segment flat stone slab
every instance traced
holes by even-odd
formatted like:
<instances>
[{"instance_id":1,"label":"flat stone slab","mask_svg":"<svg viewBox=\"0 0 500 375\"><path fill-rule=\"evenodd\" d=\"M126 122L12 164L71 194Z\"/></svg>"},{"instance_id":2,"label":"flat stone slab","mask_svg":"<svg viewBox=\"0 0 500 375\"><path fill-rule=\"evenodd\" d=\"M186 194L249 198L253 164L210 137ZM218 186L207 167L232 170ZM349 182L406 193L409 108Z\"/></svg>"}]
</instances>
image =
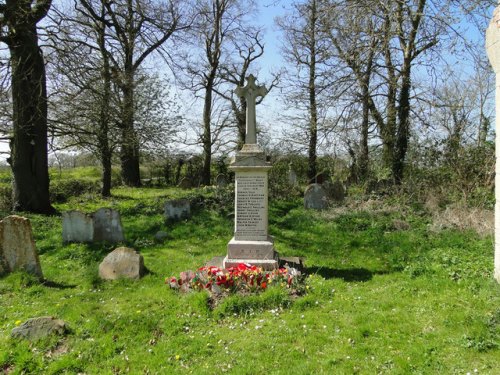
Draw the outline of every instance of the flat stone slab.
<instances>
[{"instance_id":1,"label":"flat stone slab","mask_svg":"<svg viewBox=\"0 0 500 375\"><path fill-rule=\"evenodd\" d=\"M18 327L14 328L11 333L11 337L16 338L31 340L35 340L43 338L53 334L58 335L63 335L67 330L66 323L62 320L49 316L42 317L38 317L29 319Z\"/></svg>"},{"instance_id":2,"label":"flat stone slab","mask_svg":"<svg viewBox=\"0 0 500 375\"><path fill-rule=\"evenodd\" d=\"M21 270L37 276L43 278L42 270L40 264L36 247L33 237L31 224L29 219L15 215L4 218L0 223L0 273L12 272L17 270Z\"/></svg>"},{"instance_id":3,"label":"flat stone slab","mask_svg":"<svg viewBox=\"0 0 500 375\"><path fill-rule=\"evenodd\" d=\"M305 272L306 268L304 264L304 258L300 257L280 257L279 260L279 267L281 268L286 266L287 265L290 267L295 269L303 273Z\"/></svg>"},{"instance_id":4,"label":"flat stone slab","mask_svg":"<svg viewBox=\"0 0 500 375\"><path fill-rule=\"evenodd\" d=\"M106 280L115 280L120 278L137 279L141 278L146 272L143 256L133 249L125 247L119 247L106 256L99 266L99 278Z\"/></svg>"}]
</instances>

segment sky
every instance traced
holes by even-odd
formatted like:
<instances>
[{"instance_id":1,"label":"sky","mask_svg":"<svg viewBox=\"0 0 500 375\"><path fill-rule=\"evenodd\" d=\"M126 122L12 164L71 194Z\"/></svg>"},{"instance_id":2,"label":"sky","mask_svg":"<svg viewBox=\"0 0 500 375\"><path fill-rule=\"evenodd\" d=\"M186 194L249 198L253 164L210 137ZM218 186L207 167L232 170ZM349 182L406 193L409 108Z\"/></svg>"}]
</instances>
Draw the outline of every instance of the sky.
<instances>
[{"instance_id":1,"label":"sky","mask_svg":"<svg viewBox=\"0 0 500 375\"><path fill-rule=\"evenodd\" d=\"M265 32L264 36L265 50L263 57L259 61L259 71L252 71L260 84L270 84L272 77L272 73L276 72L285 66L280 51L282 43L282 37L274 23L275 18L282 15L290 9L291 0L256 0L259 7L259 13L256 18L255 22L263 26ZM273 89L257 108L257 122L268 130L272 137L279 137L282 130L282 114L285 109L283 97L279 89ZM184 105L185 113L193 113L200 112L200 105L192 100L186 100L186 94L177 91L180 100ZM5 144L0 144L0 150L7 150L9 147ZM482 43L483 36L477 35L478 42Z\"/></svg>"}]
</instances>

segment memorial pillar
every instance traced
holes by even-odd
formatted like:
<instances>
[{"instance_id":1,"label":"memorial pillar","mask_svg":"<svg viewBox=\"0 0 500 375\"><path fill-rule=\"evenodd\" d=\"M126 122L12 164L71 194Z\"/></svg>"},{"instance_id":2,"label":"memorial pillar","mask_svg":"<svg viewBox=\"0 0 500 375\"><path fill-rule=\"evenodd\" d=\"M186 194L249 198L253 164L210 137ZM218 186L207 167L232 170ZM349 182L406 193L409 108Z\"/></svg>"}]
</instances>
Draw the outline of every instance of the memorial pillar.
<instances>
[{"instance_id":1,"label":"memorial pillar","mask_svg":"<svg viewBox=\"0 0 500 375\"><path fill-rule=\"evenodd\" d=\"M258 145L256 140L255 103L257 97L266 95L267 91L264 86L255 86L255 78L251 74L247 79L247 87L238 87L236 93L247 101L247 112L246 137L244 146L236 155L228 168L235 172L235 215L234 236L227 245L227 255L224 259L223 268L233 267L240 263L246 263L260 267L266 270L278 269L278 256L274 249L273 239L268 235L268 175L271 165L266 159L264 152Z\"/></svg>"}]
</instances>

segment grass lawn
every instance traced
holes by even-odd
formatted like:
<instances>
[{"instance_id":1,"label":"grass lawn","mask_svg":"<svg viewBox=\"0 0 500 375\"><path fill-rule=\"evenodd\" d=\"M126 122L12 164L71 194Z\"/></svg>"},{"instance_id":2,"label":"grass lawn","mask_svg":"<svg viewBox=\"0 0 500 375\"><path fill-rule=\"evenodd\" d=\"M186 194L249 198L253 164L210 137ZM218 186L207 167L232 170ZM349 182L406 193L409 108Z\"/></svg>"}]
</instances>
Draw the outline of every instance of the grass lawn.
<instances>
[{"instance_id":1,"label":"grass lawn","mask_svg":"<svg viewBox=\"0 0 500 375\"><path fill-rule=\"evenodd\" d=\"M76 207L90 212L103 205L120 210L128 245L140 250L151 273L138 281L101 282L97 276L98 263L113 247L104 245L62 244L61 218L30 215L44 275L51 283L44 286L22 272L0 277L0 371L10 374L77 374L173 374L180 373L213 374L224 372L239 374L353 374L500 374L500 287L493 279L493 239L480 237L472 232L445 231L437 233L430 230L430 219L425 213L409 209L399 210L356 211L339 215L332 211L320 213L303 210L300 202L271 202L270 227L278 252L285 256L304 256L310 273L307 279L308 294L293 300L280 290L270 289L257 298L236 296L228 298L214 310L209 310L207 293L180 294L164 284L165 278L189 269L195 269L214 256L224 254L226 245L232 236L233 224L229 209L217 209L213 192L188 193L172 189L115 189L111 200L103 201L82 197L57 206L60 211ZM32 343L10 339L10 333L18 321L50 314L66 321L72 331L64 338L55 337ZM185 194L196 198L199 207L190 220L165 225L162 216L162 201ZM154 234L159 230L167 231L170 237L163 243L154 243Z\"/></svg>"}]
</instances>

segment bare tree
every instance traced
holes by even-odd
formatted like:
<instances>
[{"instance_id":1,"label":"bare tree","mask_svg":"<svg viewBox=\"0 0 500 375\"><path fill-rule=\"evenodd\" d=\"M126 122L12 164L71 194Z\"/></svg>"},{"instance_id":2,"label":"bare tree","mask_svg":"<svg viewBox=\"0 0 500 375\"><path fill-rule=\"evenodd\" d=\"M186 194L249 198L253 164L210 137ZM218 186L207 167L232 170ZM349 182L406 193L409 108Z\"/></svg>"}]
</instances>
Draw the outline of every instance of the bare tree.
<instances>
[{"instance_id":1,"label":"bare tree","mask_svg":"<svg viewBox=\"0 0 500 375\"><path fill-rule=\"evenodd\" d=\"M189 27L190 22L180 7L179 3L172 0L158 3L152 0L127 0L121 3L106 0L104 4L109 18L110 40L108 46L113 81L120 88L122 97L120 126L122 135L121 140L121 152L122 176L124 184L132 186L140 186L139 153L139 145L137 133L134 124L134 119L136 75L139 68L150 55L157 50L176 33Z\"/></svg>"},{"instance_id":2,"label":"bare tree","mask_svg":"<svg viewBox=\"0 0 500 375\"><path fill-rule=\"evenodd\" d=\"M285 41L283 48L283 53L291 68L289 78L293 83L292 90L288 92L288 100L299 108L305 107L307 114L308 130L306 134L308 141L308 179L313 183L317 174L317 156L319 117L319 110L325 112L327 105L324 100L321 104L317 102L329 86L330 70L327 66L330 51L320 23L320 15L324 10L325 0L308 0L304 2L293 2L292 7L292 12L286 16L277 19L277 24L284 33Z\"/></svg>"},{"instance_id":3,"label":"bare tree","mask_svg":"<svg viewBox=\"0 0 500 375\"><path fill-rule=\"evenodd\" d=\"M227 70L231 63L231 55L235 51L238 41L245 39L245 22L248 15L252 13L253 1L246 2L239 0L197 0L196 5L196 11L198 18L192 34L191 42L189 46L192 50L180 65L185 74L183 86L202 98L203 106L201 144L203 148L203 166L201 183L205 185L210 184L211 176L211 163L214 143L218 140L217 135L222 134L223 128L229 125L228 117L223 116L224 121L214 124L213 120L214 114L214 103L217 98L217 92L221 93L225 90L219 87L227 82L224 78L227 74ZM218 116L227 112L223 109Z\"/></svg>"},{"instance_id":4,"label":"bare tree","mask_svg":"<svg viewBox=\"0 0 500 375\"><path fill-rule=\"evenodd\" d=\"M8 45L10 54L13 109L13 131L11 139L11 156L9 160L12 168L14 178L13 185L13 210L18 211L26 211L50 214L56 210L50 204L47 147L47 102L45 65L42 53L38 43L37 25L46 15L51 5L51 0L22 1L6 0L5 4L0 2L0 41Z\"/></svg>"}]
</instances>

